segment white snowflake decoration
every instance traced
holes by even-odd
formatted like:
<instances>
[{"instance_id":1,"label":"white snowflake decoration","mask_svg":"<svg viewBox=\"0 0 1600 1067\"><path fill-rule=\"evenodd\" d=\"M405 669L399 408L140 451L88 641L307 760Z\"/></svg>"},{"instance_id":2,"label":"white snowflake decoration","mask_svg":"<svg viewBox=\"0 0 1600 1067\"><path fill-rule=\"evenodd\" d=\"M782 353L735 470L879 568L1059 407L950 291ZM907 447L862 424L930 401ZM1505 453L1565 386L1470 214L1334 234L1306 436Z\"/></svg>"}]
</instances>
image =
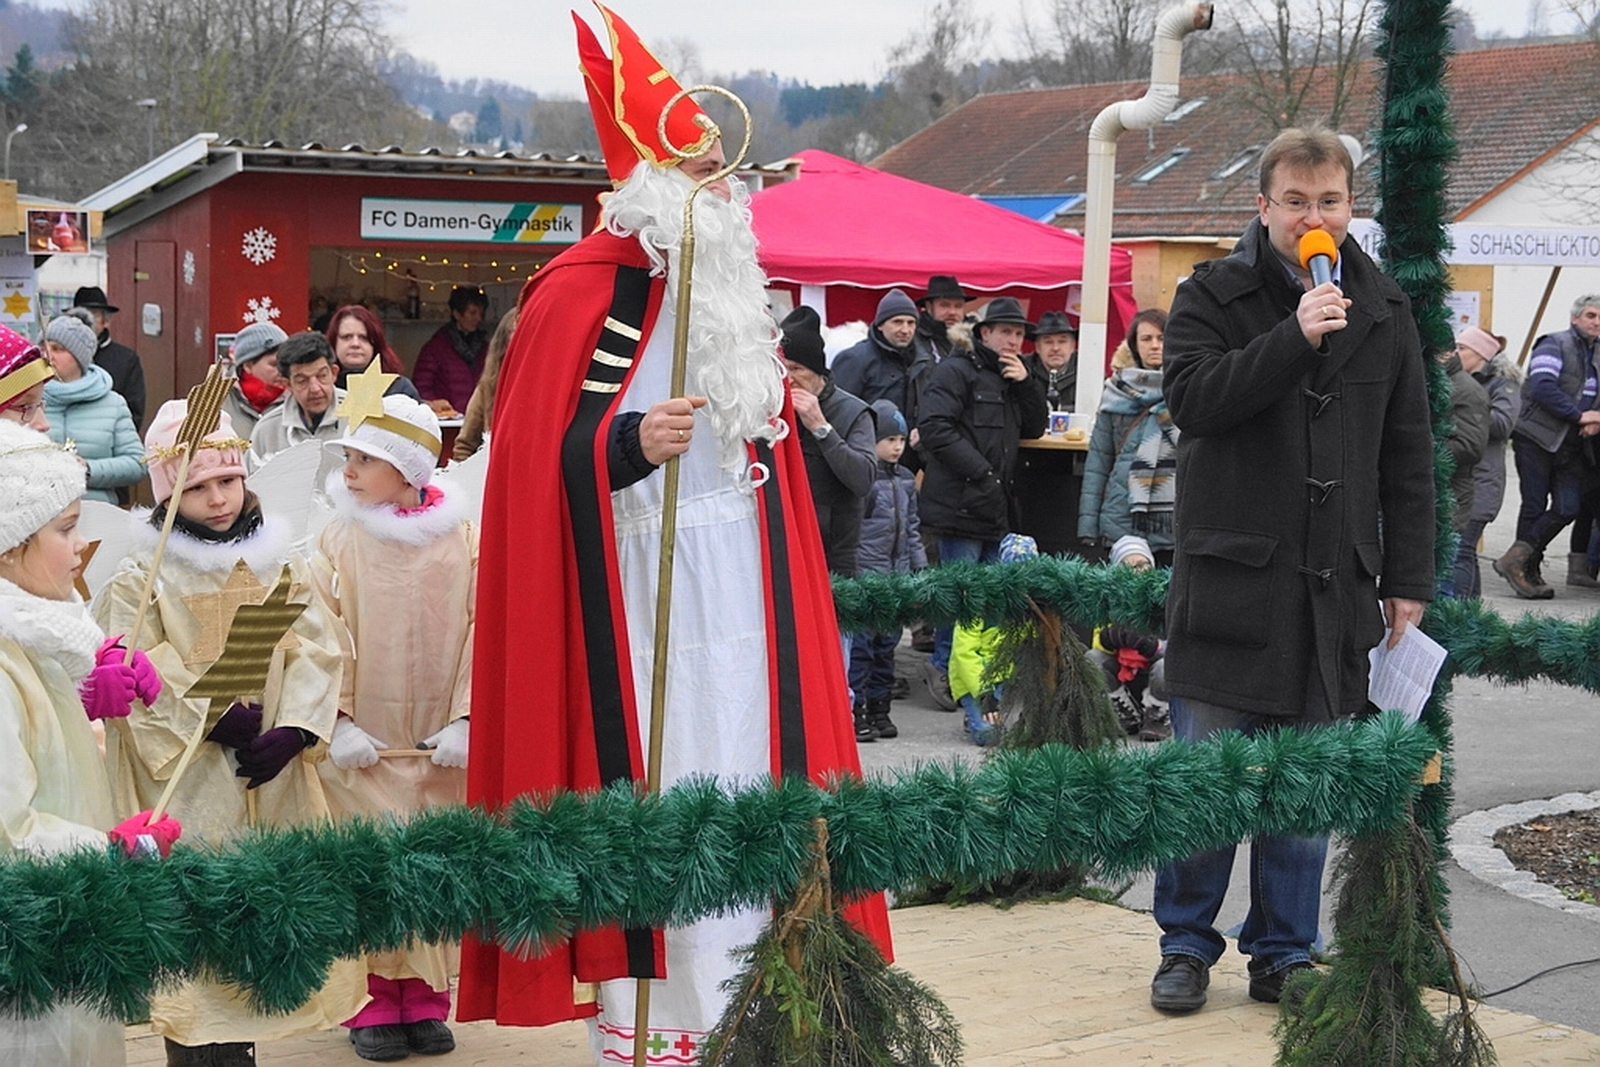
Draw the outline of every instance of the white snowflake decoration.
<instances>
[{"instance_id":1,"label":"white snowflake decoration","mask_svg":"<svg viewBox=\"0 0 1600 1067\"><path fill-rule=\"evenodd\" d=\"M274 305L271 296L264 296L260 298L250 298L247 302L248 311L243 315L243 320L246 325L257 323L266 323L280 317L282 309Z\"/></svg>"},{"instance_id":2,"label":"white snowflake decoration","mask_svg":"<svg viewBox=\"0 0 1600 1067\"><path fill-rule=\"evenodd\" d=\"M199 324L196 324L193 333L195 346L198 347L202 344L204 340L202 328Z\"/></svg>"},{"instance_id":3,"label":"white snowflake decoration","mask_svg":"<svg viewBox=\"0 0 1600 1067\"><path fill-rule=\"evenodd\" d=\"M242 254L256 266L260 266L275 258L277 238L264 227L258 227L244 233L243 237Z\"/></svg>"},{"instance_id":4,"label":"white snowflake decoration","mask_svg":"<svg viewBox=\"0 0 1600 1067\"><path fill-rule=\"evenodd\" d=\"M196 260L192 250L186 250L184 254L182 269L182 273L185 284L193 286L196 275Z\"/></svg>"}]
</instances>

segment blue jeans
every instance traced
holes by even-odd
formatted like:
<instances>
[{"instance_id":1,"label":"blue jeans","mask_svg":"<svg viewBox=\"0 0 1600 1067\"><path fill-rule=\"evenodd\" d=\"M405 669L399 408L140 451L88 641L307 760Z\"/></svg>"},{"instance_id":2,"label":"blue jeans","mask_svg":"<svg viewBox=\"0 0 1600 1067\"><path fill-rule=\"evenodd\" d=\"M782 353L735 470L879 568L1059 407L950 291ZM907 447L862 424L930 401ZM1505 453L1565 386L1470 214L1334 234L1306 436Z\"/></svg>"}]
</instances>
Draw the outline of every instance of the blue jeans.
<instances>
[{"instance_id":1,"label":"blue jeans","mask_svg":"<svg viewBox=\"0 0 1600 1067\"><path fill-rule=\"evenodd\" d=\"M940 564L962 561L987 563L997 561L999 557L999 542L940 536L937 541ZM936 630L934 651L930 654L930 661L941 670L948 670L954 626L942 626Z\"/></svg>"},{"instance_id":2,"label":"blue jeans","mask_svg":"<svg viewBox=\"0 0 1600 1067\"><path fill-rule=\"evenodd\" d=\"M1520 485L1521 502L1516 527L1517 539L1532 545L1539 556L1556 535L1578 515L1581 505L1582 461L1576 448L1565 446L1552 453L1515 433L1512 437L1513 452Z\"/></svg>"},{"instance_id":3,"label":"blue jeans","mask_svg":"<svg viewBox=\"0 0 1600 1067\"><path fill-rule=\"evenodd\" d=\"M1239 934L1239 951L1251 957L1250 972L1255 976L1270 974L1292 964L1310 961L1310 950L1318 935L1318 920L1327 838L1257 837L1250 844L1250 908ZM1163 932L1160 942L1161 955L1185 954L1215 965L1226 949L1225 939L1214 925L1229 885L1236 847L1230 846L1197 854L1158 870L1154 888L1154 915ZM1169 704L1175 736L1190 741L1203 740L1220 731L1232 729L1250 735L1284 725L1281 719L1242 712L1174 695Z\"/></svg>"},{"instance_id":4,"label":"blue jeans","mask_svg":"<svg viewBox=\"0 0 1600 1067\"><path fill-rule=\"evenodd\" d=\"M851 686L859 703L889 699L894 681L894 657L902 634L898 628L891 632L863 632L854 635L849 666Z\"/></svg>"}]
</instances>

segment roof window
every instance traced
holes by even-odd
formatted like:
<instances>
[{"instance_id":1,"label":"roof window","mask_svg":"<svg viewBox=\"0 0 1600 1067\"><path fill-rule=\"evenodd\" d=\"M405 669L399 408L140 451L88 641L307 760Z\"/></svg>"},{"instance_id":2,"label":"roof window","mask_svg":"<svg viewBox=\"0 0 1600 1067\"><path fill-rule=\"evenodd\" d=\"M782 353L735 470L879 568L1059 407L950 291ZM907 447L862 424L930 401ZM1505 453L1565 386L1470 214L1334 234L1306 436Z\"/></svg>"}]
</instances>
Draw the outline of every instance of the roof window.
<instances>
[{"instance_id":1,"label":"roof window","mask_svg":"<svg viewBox=\"0 0 1600 1067\"><path fill-rule=\"evenodd\" d=\"M1180 104L1164 117L1165 122L1177 122L1203 105L1207 102L1208 98L1203 96L1191 99Z\"/></svg>"},{"instance_id":2,"label":"roof window","mask_svg":"<svg viewBox=\"0 0 1600 1067\"><path fill-rule=\"evenodd\" d=\"M1188 148L1176 148L1166 157L1137 174L1131 181L1138 183L1147 183L1165 173L1186 157L1192 151Z\"/></svg>"},{"instance_id":3,"label":"roof window","mask_svg":"<svg viewBox=\"0 0 1600 1067\"><path fill-rule=\"evenodd\" d=\"M1237 174L1253 163L1257 158L1262 149L1263 145L1255 144L1247 147L1211 175L1213 179L1225 179Z\"/></svg>"}]
</instances>

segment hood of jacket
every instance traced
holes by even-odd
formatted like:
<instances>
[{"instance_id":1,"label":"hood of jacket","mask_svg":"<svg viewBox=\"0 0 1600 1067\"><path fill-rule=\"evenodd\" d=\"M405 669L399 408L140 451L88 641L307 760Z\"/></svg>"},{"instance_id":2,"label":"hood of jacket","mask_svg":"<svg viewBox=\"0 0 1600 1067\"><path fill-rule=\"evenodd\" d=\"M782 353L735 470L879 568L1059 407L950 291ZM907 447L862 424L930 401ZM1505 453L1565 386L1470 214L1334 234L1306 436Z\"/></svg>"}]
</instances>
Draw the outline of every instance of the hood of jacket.
<instances>
[{"instance_id":1,"label":"hood of jacket","mask_svg":"<svg viewBox=\"0 0 1600 1067\"><path fill-rule=\"evenodd\" d=\"M1115 414L1137 415L1162 402L1162 374L1160 370L1134 366L1118 369L1108 380L1102 397L1101 410Z\"/></svg>"},{"instance_id":2,"label":"hood of jacket","mask_svg":"<svg viewBox=\"0 0 1600 1067\"><path fill-rule=\"evenodd\" d=\"M63 405L68 405L98 400L112 390L112 380L108 372L99 366L91 364L78 379L69 382L53 378L45 384L46 396Z\"/></svg>"}]
</instances>

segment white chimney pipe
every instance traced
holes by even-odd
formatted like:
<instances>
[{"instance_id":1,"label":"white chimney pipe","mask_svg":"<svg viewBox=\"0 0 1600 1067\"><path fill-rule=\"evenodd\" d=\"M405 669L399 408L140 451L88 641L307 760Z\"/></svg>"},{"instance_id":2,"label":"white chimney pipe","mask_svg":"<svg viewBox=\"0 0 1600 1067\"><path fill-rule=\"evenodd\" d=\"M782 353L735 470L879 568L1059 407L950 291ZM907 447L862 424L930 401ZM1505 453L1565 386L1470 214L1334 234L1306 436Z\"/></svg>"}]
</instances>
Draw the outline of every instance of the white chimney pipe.
<instances>
[{"instance_id":1,"label":"white chimney pipe","mask_svg":"<svg viewBox=\"0 0 1600 1067\"><path fill-rule=\"evenodd\" d=\"M1150 88L1141 99L1115 102L1101 111L1092 124L1089 139L1080 345L1075 410L1092 413L1098 408L1105 362L1112 346L1108 344L1107 327L1111 229L1116 167L1116 139L1126 130L1151 128L1173 110L1179 100L1179 76L1183 38L1191 32L1211 28L1213 4L1198 2L1175 5L1159 17L1154 38ZM1084 370L1084 360L1093 362L1095 373Z\"/></svg>"}]
</instances>

